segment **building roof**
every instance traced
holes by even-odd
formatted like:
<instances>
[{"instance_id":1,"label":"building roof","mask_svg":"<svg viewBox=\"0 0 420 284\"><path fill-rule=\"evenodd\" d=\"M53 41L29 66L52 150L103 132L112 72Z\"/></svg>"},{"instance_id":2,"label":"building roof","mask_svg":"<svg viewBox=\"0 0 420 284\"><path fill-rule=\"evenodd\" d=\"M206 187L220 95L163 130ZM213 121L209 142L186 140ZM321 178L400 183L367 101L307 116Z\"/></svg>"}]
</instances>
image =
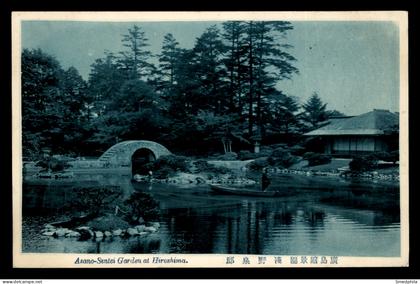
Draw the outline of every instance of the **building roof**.
<instances>
[{"instance_id":1,"label":"building roof","mask_svg":"<svg viewBox=\"0 0 420 284\"><path fill-rule=\"evenodd\" d=\"M386 130L389 130L399 125L399 115L386 110L379 110L375 109L373 111L349 118L331 120L330 123L318 129L309 132L303 135L312 136L346 135L384 135Z\"/></svg>"}]
</instances>

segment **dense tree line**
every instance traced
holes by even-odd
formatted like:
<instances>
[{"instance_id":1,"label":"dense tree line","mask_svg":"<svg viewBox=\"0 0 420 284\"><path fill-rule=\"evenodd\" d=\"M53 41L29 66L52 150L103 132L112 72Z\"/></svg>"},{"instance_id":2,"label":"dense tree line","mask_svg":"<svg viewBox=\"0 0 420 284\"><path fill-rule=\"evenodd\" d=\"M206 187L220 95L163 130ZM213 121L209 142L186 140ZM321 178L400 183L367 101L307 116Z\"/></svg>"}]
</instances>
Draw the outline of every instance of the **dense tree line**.
<instances>
[{"instance_id":1,"label":"dense tree line","mask_svg":"<svg viewBox=\"0 0 420 284\"><path fill-rule=\"evenodd\" d=\"M22 50L22 117L24 156L34 158L46 151L56 154L91 155L97 156L108 147L122 140L145 139L157 141L173 150L197 154L215 151L237 151L251 146L256 141L290 142L292 137L319 126L331 116L341 114L334 111L329 111L316 93L301 106L296 98L287 95L278 88L282 80L288 79L299 72L294 65L296 59L288 52L291 47L286 41L286 33L294 28L289 22L249 21L233 21L210 27L196 39L193 49L183 49L171 33L164 36L160 54L153 55L148 48L148 39L141 27L134 25L121 39L121 51L117 53L107 52L92 64L89 79L85 81L74 67L64 70L56 59L40 50ZM153 57L157 57L158 64L153 64Z\"/></svg>"}]
</instances>

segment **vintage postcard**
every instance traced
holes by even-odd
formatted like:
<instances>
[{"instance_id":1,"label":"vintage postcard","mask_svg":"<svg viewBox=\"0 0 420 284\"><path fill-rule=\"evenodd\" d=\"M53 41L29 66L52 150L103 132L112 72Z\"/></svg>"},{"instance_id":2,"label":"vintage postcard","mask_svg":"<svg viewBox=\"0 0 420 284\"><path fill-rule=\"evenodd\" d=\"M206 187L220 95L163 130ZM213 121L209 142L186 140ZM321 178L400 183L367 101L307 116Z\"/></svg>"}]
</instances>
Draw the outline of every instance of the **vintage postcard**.
<instances>
[{"instance_id":1,"label":"vintage postcard","mask_svg":"<svg viewBox=\"0 0 420 284\"><path fill-rule=\"evenodd\" d=\"M408 16L405 11L382 12L34 12L12 12L13 90L13 266L17 268L104 268L127 267L145 268L214 267L409 267L408 161Z\"/></svg>"}]
</instances>

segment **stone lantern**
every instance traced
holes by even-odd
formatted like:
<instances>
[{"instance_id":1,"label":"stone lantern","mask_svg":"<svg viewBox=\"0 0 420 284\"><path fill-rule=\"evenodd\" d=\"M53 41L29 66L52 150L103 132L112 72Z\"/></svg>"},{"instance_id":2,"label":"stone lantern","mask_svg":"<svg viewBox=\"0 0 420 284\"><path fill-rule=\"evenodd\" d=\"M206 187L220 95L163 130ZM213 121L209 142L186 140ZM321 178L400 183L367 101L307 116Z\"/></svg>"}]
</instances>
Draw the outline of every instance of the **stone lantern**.
<instances>
[{"instance_id":1,"label":"stone lantern","mask_svg":"<svg viewBox=\"0 0 420 284\"><path fill-rule=\"evenodd\" d=\"M259 153L260 151L260 142L259 141L255 141L254 148L254 153Z\"/></svg>"}]
</instances>

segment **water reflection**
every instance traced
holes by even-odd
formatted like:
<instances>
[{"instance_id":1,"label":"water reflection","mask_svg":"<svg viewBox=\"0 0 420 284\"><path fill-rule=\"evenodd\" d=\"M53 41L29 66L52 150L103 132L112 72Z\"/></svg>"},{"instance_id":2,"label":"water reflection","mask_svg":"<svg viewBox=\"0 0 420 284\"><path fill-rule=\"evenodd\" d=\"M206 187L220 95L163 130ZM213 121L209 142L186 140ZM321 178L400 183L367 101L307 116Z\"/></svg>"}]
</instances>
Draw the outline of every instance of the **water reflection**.
<instances>
[{"instance_id":1,"label":"water reflection","mask_svg":"<svg viewBox=\"0 0 420 284\"><path fill-rule=\"evenodd\" d=\"M131 184L128 178L94 179L90 183L97 184L119 185L123 198L127 198L133 191L142 191L150 193L160 204L160 217L161 227L159 232L146 237L137 237L124 240L78 242L74 240L43 238L29 240L27 231L36 228L25 225L23 235L24 251L31 252L144 253L221 253L244 254L297 254L359 256L396 256L400 255L399 195L394 186L368 185L369 193L359 193L368 190L364 184L322 179L316 181L290 177L279 177L276 182L278 186L295 191L295 195L283 198L257 198L234 196L224 196L212 194L207 187L181 188L168 185ZM73 197L72 192L82 183L86 187L86 181L42 184L28 181L24 183L24 215L34 218L39 215L60 214ZM314 183L318 186L320 190L314 190Z\"/></svg>"}]
</instances>

